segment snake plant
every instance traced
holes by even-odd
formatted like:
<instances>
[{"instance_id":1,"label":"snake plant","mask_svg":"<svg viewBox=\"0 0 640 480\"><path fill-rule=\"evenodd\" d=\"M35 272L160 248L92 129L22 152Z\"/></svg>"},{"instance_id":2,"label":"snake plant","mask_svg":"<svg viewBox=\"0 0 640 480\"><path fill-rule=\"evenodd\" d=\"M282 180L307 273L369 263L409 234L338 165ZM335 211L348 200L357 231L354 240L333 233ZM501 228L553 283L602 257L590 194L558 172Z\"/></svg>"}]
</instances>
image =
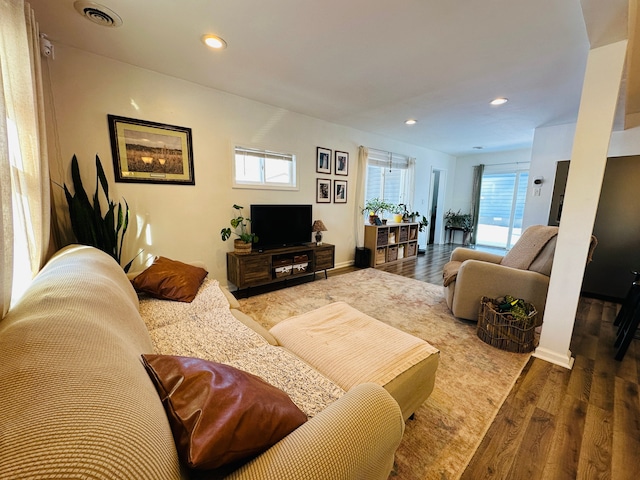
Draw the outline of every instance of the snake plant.
<instances>
[{"instance_id":1,"label":"snake plant","mask_svg":"<svg viewBox=\"0 0 640 480\"><path fill-rule=\"evenodd\" d=\"M64 189L71 221L72 228L77 240L81 244L93 246L112 256L120 265L124 238L127 231L129 219L129 206L124 198L124 208L120 202L116 205L109 197L109 186L99 157L96 154L96 186L92 202L85 191L80 174L77 157L74 155L71 162L71 171L74 194L70 192L65 183ZM100 186L106 199L108 207L104 215L102 215L99 194ZM133 259L122 268L127 273L133 263Z\"/></svg>"}]
</instances>

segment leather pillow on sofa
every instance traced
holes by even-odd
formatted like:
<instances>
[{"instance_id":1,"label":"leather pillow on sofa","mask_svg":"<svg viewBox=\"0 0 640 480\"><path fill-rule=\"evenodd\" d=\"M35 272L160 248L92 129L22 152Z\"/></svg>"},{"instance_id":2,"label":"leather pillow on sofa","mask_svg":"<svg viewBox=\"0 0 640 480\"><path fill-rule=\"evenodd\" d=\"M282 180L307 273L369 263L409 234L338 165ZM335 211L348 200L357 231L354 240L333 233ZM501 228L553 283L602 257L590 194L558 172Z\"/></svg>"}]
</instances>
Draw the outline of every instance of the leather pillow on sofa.
<instances>
[{"instance_id":1,"label":"leather pillow on sofa","mask_svg":"<svg viewBox=\"0 0 640 480\"><path fill-rule=\"evenodd\" d=\"M208 273L204 268L198 267L181 262L165 258L160 256L156 258L153 264L133 279L132 283L136 291L146 293L154 297L162 299L186 302L192 302L195 297L202 282Z\"/></svg>"},{"instance_id":2,"label":"leather pillow on sofa","mask_svg":"<svg viewBox=\"0 0 640 480\"><path fill-rule=\"evenodd\" d=\"M290 399L285 393L256 376L230 366L196 358L164 355L142 355L145 367L154 383L166 410L180 459L191 468L203 470L216 468L248 459L263 452L306 421L307 417Z\"/></svg>"}]
</instances>

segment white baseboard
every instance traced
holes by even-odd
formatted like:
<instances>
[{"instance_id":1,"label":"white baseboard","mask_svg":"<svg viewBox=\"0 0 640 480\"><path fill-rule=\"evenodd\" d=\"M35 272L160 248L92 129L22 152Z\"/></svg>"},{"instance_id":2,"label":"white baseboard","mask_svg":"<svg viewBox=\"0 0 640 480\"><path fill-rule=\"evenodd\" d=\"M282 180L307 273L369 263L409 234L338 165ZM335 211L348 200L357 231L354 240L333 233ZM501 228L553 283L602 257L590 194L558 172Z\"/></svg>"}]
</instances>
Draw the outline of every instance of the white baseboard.
<instances>
[{"instance_id":1,"label":"white baseboard","mask_svg":"<svg viewBox=\"0 0 640 480\"><path fill-rule=\"evenodd\" d=\"M571 370L575 359L571 355L569 351L567 355L563 355L553 351L544 348L538 347L531 356L544 360L553 364L558 365Z\"/></svg>"}]
</instances>

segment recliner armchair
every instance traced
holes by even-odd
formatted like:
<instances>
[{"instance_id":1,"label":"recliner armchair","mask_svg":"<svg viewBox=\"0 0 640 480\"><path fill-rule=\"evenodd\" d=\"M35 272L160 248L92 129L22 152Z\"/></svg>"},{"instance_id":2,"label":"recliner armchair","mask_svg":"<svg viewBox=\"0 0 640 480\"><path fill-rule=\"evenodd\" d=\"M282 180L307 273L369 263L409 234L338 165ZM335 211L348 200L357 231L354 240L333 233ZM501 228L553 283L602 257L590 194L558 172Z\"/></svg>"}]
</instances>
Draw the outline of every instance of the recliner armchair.
<instances>
[{"instance_id":1,"label":"recliner armchair","mask_svg":"<svg viewBox=\"0 0 640 480\"><path fill-rule=\"evenodd\" d=\"M455 317L477 321L482 296L493 298L501 297L508 294L533 304L541 317L544 313L551 269L556 243L558 227L536 225L526 229L511 250L504 256L462 247L456 248L452 253L450 262L446 264L443 271L446 302Z\"/></svg>"}]
</instances>

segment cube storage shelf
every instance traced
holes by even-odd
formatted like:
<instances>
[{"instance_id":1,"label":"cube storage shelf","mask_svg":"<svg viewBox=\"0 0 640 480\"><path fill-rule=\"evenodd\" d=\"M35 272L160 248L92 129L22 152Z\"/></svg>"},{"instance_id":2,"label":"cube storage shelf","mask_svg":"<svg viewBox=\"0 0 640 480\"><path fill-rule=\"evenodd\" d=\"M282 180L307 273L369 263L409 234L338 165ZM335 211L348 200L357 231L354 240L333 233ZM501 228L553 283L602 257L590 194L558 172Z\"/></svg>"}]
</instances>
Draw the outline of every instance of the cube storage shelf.
<instances>
[{"instance_id":1,"label":"cube storage shelf","mask_svg":"<svg viewBox=\"0 0 640 480\"><path fill-rule=\"evenodd\" d=\"M374 225L365 225L365 233L364 246L372 252L371 257L370 266L373 267L415 259L418 252L418 245L417 241L419 228L419 223L400 223L398 224L390 224L378 226Z\"/></svg>"}]
</instances>

